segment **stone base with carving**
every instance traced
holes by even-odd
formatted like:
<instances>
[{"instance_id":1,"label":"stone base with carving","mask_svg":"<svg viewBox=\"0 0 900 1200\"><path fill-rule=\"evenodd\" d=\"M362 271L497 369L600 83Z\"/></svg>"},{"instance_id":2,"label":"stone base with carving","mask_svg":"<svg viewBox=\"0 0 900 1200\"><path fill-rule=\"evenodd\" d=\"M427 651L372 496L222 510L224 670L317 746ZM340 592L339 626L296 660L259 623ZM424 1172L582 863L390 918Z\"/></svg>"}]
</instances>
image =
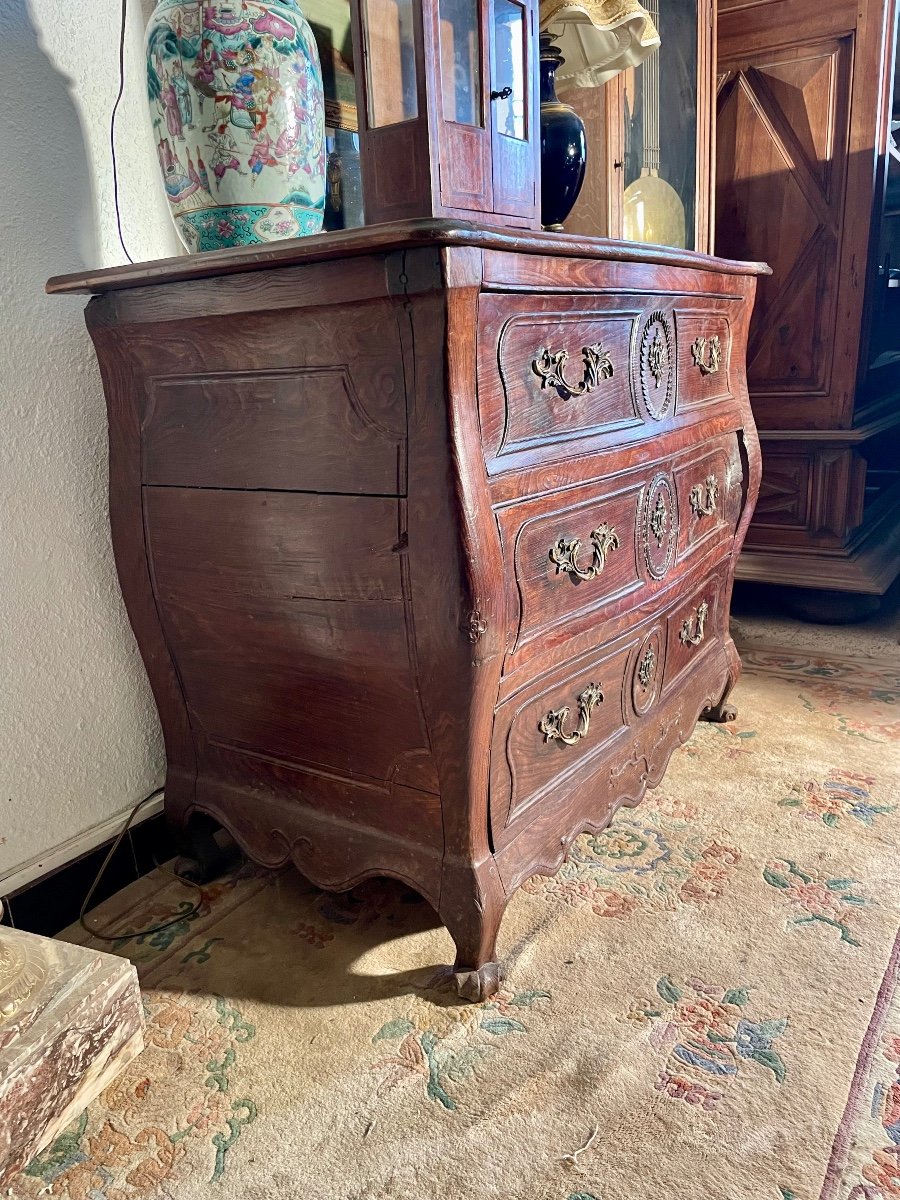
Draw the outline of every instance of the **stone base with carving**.
<instances>
[{"instance_id":1,"label":"stone base with carving","mask_svg":"<svg viewBox=\"0 0 900 1200\"><path fill-rule=\"evenodd\" d=\"M3 927L0 931L0 1189L9 1186L13 1176L58 1135L143 1048L143 1014L136 972L131 962L112 955Z\"/></svg>"}]
</instances>

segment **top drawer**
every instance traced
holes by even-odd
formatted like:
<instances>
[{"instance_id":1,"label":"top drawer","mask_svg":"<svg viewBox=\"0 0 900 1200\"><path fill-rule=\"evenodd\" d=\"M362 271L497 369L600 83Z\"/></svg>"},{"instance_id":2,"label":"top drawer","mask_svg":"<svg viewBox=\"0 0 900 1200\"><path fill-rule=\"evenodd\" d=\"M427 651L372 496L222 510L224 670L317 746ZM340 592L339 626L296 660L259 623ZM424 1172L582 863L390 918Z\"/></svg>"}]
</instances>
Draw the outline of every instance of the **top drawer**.
<instances>
[{"instance_id":1,"label":"top drawer","mask_svg":"<svg viewBox=\"0 0 900 1200\"><path fill-rule=\"evenodd\" d=\"M237 318L167 323L158 335L138 337L129 348L140 363L146 383L139 398L141 413L142 482L146 485L311 492L363 495L402 495L406 489L406 390L403 355L395 312L389 302L373 302L363 305L335 305L317 309L242 314Z\"/></svg>"},{"instance_id":2,"label":"top drawer","mask_svg":"<svg viewBox=\"0 0 900 1200\"><path fill-rule=\"evenodd\" d=\"M593 450L597 437L625 441L654 436L676 423L680 395L686 409L729 394L730 323L720 301L689 297L641 296L550 296L487 294L480 301L478 343L479 412L489 475L568 458Z\"/></svg>"}]
</instances>

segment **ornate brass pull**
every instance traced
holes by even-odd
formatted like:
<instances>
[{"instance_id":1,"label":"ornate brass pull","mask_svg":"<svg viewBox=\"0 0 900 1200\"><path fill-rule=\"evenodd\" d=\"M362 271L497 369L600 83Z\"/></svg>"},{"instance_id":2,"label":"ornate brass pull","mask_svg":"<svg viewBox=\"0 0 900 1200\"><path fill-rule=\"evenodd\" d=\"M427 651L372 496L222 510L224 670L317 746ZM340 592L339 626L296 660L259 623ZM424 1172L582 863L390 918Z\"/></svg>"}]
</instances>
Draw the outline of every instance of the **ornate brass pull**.
<instances>
[{"instance_id":1,"label":"ornate brass pull","mask_svg":"<svg viewBox=\"0 0 900 1200\"><path fill-rule=\"evenodd\" d=\"M714 334L711 338L699 337L694 341L691 347L693 362L703 376L712 375L720 369L721 349L719 336Z\"/></svg>"},{"instance_id":2,"label":"ornate brass pull","mask_svg":"<svg viewBox=\"0 0 900 1200\"><path fill-rule=\"evenodd\" d=\"M711 515L715 512L719 488L718 482L715 476L710 473L702 483L695 484L691 489L689 495L689 501L691 509L698 518Z\"/></svg>"},{"instance_id":3,"label":"ornate brass pull","mask_svg":"<svg viewBox=\"0 0 900 1200\"><path fill-rule=\"evenodd\" d=\"M680 641L685 645L698 645L703 641L705 634L705 625L709 611L709 604L704 600L696 609L694 617L683 621L679 636Z\"/></svg>"},{"instance_id":4,"label":"ornate brass pull","mask_svg":"<svg viewBox=\"0 0 900 1200\"><path fill-rule=\"evenodd\" d=\"M581 540L577 538L570 539L562 538L549 550L549 558L556 564L557 574L564 572L571 574L584 581L592 580L601 574L606 564L607 556L620 547L620 540L614 529L608 523L603 523L591 532L590 537L593 548L591 563L587 568L578 567L577 559L581 546Z\"/></svg>"},{"instance_id":5,"label":"ornate brass pull","mask_svg":"<svg viewBox=\"0 0 900 1200\"><path fill-rule=\"evenodd\" d=\"M539 723L539 729L547 742L557 739L568 745L574 745L588 734L592 710L604 699L600 685L591 682L578 697L579 723L576 729L568 734L564 732L563 727L569 716L569 707L565 706L557 710L550 711Z\"/></svg>"},{"instance_id":6,"label":"ornate brass pull","mask_svg":"<svg viewBox=\"0 0 900 1200\"><path fill-rule=\"evenodd\" d=\"M656 504L650 518L650 527L659 546L662 546L668 524L668 512L665 503L661 494L657 498Z\"/></svg>"},{"instance_id":7,"label":"ornate brass pull","mask_svg":"<svg viewBox=\"0 0 900 1200\"><path fill-rule=\"evenodd\" d=\"M638 666L637 672L640 685L645 690L648 688L653 678L656 668L656 655L652 646L648 646Z\"/></svg>"},{"instance_id":8,"label":"ornate brass pull","mask_svg":"<svg viewBox=\"0 0 900 1200\"><path fill-rule=\"evenodd\" d=\"M584 366L582 378L578 383L570 383L563 375L569 357L568 349L553 351L543 346L532 361L532 370L541 378L541 388L553 387L562 399L566 400L579 397L593 391L602 380L613 378L614 367L609 354L603 347L601 342L581 348Z\"/></svg>"}]
</instances>

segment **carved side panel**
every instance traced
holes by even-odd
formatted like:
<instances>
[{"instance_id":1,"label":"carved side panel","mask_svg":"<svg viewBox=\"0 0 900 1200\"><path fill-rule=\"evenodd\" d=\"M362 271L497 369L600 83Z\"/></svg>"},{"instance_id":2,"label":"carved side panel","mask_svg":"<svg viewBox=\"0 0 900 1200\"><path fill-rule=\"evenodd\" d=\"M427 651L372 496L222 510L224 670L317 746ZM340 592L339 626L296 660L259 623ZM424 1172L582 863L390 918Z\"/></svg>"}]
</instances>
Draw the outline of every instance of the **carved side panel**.
<instances>
[{"instance_id":1,"label":"carved side panel","mask_svg":"<svg viewBox=\"0 0 900 1200\"><path fill-rule=\"evenodd\" d=\"M832 406L821 401L833 390L833 368L849 332L857 341L860 332L837 328L837 296L840 280L848 144L853 37L763 51L733 62L718 96L717 252L730 256L768 261L774 274L759 281L748 351L748 380L758 422L765 428L820 421Z\"/></svg>"},{"instance_id":2,"label":"carved side panel","mask_svg":"<svg viewBox=\"0 0 900 1200\"><path fill-rule=\"evenodd\" d=\"M402 391L391 387L373 413L364 405L348 367L338 364L290 369L211 373L194 377L156 378L147 383L150 397L142 424L143 480L145 484L338 492L353 494L401 494L405 489L405 410Z\"/></svg>"},{"instance_id":3,"label":"carved side panel","mask_svg":"<svg viewBox=\"0 0 900 1200\"><path fill-rule=\"evenodd\" d=\"M764 471L756 513L747 538L747 546L764 547L788 544L807 545L814 538L817 544L840 546L862 521L867 467L865 461L857 451L845 447L841 448L800 451L792 447L774 445L765 447Z\"/></svg>"}]
</instances>

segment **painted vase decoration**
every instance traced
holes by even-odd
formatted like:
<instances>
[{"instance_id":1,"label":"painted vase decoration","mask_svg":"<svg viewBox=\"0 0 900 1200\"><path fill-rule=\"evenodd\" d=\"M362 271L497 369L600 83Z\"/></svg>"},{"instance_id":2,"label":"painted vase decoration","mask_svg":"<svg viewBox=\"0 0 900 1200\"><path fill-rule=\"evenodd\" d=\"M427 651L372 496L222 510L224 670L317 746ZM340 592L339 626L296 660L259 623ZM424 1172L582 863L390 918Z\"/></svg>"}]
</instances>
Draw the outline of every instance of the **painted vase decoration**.
<instances>
[{"instance_id":1,"label":"painted vase decoration","mask_svg":"<svg viewBox=\"0 0 900 1200\"><path fill-rule=\"evenodd\" d=\"M204 251L315 234L322 229L325 198L325 146L322 72L315 37L295 0L208 0L159 0L147 28L146 43L149 100L161 172L176 228L188 251Z\"/></svg>"}]
</instances>

